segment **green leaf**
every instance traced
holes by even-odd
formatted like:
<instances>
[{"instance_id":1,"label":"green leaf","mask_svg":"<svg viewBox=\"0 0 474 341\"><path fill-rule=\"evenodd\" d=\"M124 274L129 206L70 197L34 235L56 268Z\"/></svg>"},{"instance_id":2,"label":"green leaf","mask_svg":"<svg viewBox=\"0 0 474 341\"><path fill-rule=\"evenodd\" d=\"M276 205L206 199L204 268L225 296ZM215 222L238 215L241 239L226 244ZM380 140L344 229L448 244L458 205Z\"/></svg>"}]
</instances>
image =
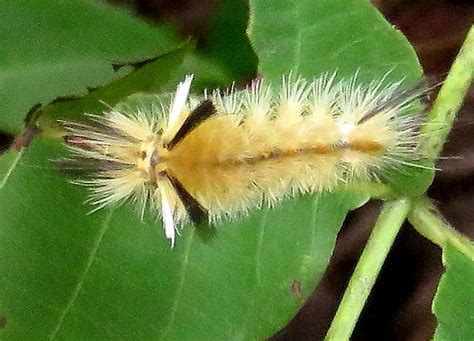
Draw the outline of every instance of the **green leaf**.
<instances>
[{"instance_id":1,"label":"green leaf","mask_svg":"<svg viewBox=\"0 0 474 341\"><path fill-rule=\"evenodd\" d=\"M22 155L11 153L0 158L0 170L11 169L0 191L0 258L6 260L0 269L0 313L6 320L6 326L0 333L1 339L102 339L106 338L141 339L153 338L178 339L263 338L283 327L313 290L329 259L336 234L347 210L358 202L354 196L328 194L287 201L272 210L253 211L248 217L217 225L217 235L213 238L205 238L200 230L190 227L184 228L173 250L163 236L161 225L153 216L141 222L129 204L115 210L86 214L90 207L82 204L85 189L69 184L64 176L51 169L48 159L59 157L63 152L56 142L38 139ZM14 168L13 160L21 157Z\"/></svg>"},{"instance_id":2,"label":"green leaf","mask_svg":"<svg viewBox=\"0 0 474 341\"><path fill-rule=\"evenodd\" d=\"M433 340L448 340L474 340L474 317L473 313L474 301L474 262L449 244L443 250L443 260L446 270L441 279L438 288L433 304L433 310L438 320L438 326Z\"/></svg>"},{"instance_id":3,"label":"green leaf","mask_svg":"<svg viewBox=\"0 0 474 341\"><path fill-rule=\"evenodd\" d=\"M131 72L105 85L92 90L84 95L79 95L60 98L41 109L35 114L39 116L35 123L43 130L57 127L56 121L60 119L79 120L84 117L83 113L100 113L109 108L105 105L113 106L122 99L136 92L159 92L173 91L177 83L183 76L181 70L183 61L185 57L191 51L191 47L188 43L181 48L166 54L151 61Z\"/></svg>"},{"instance_id":4,"label":"green leaf","mask_svg":"<svg viewBox=\"0 0 474 341\"><path fill-rule=\"evenodd\" d=\"M0 53L0 131L17 133L21 130L26 112L37 103L48 103L56 97L85 92L86 88L95 87L107 83L122 74L114 73L111 63L124 63L138 61L160 55L177 48L179 40L173 30L163 26L153 27L138 19L134 18L124 11L99 1L83 0L79 1L44 0L40 1L18 0L20 1L0 1L0 32L2 46Z\"/></svg>"},{"instance_id":5,"label":"green leaf","mask_svg":"<svg viewBox=\"0 0 474 341\"><path fill-rule=\"evenodd\" d=\"M337 70L340 77L351 77L358 71L360 81L369 81L380 78L390 71L389 80L407 79L415 80L421 77L421 69L414 51L402 34L391 26L373 6L370 2L363 0L352 1L340 0L294 0L288 1L250 0L251 19L249 35L259 58L259 73L277 83L283 75L292 71L299 75L311 78L326 72L332 73Z\"/></svg>"},{"instance_id":6,"label":"green leaf","mask_svg":"<svg viewBox=\"0 0 474 341\"><path fill-rule=\"evenodd\" d=\"M192 87L192 92L200 94L206 89L211 90L218 88L226 88L234 81L231 70L223 67L212 58L197 51L185 56L183 63L180 69L176 70L176 79L172 89L174 91L178 83L184 79L184 75L192 74L194 75Z\"/></svg>"},{"instance_id":7,"label":"green leaf","mask_svg":"<svg viewBox=\"0 0 474 341\"><path fill-rule=\"evenodd\" d=\"M190 43L185 43L178 49L151 60L138 63L134 70L127 73L123 76L109 83L94 89L90 89L88 93L58 98L46 106L38 110L32 115L34 123L47 135L54 135L58 130L62 131L61 127L57 124L57 120L79 120L84 119L84 113L101 113L125 98L136 93L174 93L177 84L183 80L186 74L194 74L193 91L200 92L207 88L213 89L218 85L230 84L232 79L226 70L214 65L210 59L193 52L194 46Z\"/></svg>"},{"instance_id":8,"label":"green leaf","mask_svg":"<svg viewBox=\"0 0 474 341\"><path fill-rule=\"evenodd\" d=\"M233 81L241 82L246 81L255 74L257 67L257 58L250 44L246 31L249 12L248 0L222 0L217 7L211 23L211 30L206 40L202 49L203 53L224 66L232 73L234 77Z\"/></svg>"}]
</instances>

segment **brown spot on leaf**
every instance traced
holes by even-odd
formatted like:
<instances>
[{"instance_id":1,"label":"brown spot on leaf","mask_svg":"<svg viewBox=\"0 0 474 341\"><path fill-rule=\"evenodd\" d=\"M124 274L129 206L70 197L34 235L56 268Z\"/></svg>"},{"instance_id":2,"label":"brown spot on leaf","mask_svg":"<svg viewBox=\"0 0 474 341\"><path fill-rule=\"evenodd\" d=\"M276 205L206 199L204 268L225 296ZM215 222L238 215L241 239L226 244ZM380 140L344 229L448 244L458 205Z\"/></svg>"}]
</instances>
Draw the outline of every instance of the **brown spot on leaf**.
<instances>
[{"instance_id":1,"label":"brown spot on leaf","mask_svg":"<svg viewBox=\"0 0 474 341\"><path fill-rule=\"evenodd\" d=\"M296 299L300 300L302 299L301 288L301 282L297 280L293 280L292 284L291 285L291 290Z\"/></svg>"}]
</instances>

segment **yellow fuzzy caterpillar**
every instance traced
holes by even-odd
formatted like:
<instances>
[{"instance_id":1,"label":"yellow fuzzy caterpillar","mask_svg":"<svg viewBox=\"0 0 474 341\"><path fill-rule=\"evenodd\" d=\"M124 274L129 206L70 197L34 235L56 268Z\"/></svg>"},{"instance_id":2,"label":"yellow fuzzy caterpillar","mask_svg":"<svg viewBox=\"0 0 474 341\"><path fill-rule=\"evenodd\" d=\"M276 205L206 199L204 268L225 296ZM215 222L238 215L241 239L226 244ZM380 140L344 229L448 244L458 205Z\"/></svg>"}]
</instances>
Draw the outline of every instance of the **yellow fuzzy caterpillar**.
<instances>
[{"instance_id":1,"label":"yellow fuzzy caterpillar","mask_svg":"<svg viewBox=\"0 0 474 341\"><path fill-rule=\"evenodd\" d=\"M377 181L390 168L411 164L419 158L418 148L420 140L416 118L405 114L419 104L417 100L426 90L420 83L404 89L399 83L386 86L377 81L365 86L356 84L356 80L336 81L334 76L326 75L309 82L301 78L283 77L281 87L276 91L262 81L255 81L245 90L222 93L218 91L199 97L188 96L193 76L188 76L178 87L172 103L159 105L152 111L119 112L113 110L102 116L90 116L91 122L87 124L65 122L67 143L75 157L65 161L91 171L91 176L76 182L91 187L90 201L97 209L131 199L139 204L143 213L150 204L162 218L166 236L174 244L176 230L190 220L195 224L204 218L213 221L221 217L231 217L263 204L272 205L286 197L308 192L330 191L339 185L349 183L354 180Z\"/></svg>"}]
</instances>

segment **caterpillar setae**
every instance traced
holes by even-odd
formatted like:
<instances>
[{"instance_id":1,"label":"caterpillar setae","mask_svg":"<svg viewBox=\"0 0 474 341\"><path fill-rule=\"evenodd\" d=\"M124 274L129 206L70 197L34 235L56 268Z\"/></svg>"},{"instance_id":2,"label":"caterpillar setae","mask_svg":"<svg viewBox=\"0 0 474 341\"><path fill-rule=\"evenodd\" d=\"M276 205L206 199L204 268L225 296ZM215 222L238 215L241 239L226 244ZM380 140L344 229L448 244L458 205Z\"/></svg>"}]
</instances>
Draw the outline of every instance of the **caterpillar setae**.
<instances>
[{"instance_id":1,"label":"caterpillar setae","mask_svg":"<svg viewBox=\"0 0 474 341\"><path fill-rule=\"evenodd\" d=\"M419 150L421 139L419 118L406 113L419 109L419 99L427 90L422 81L404 88L401 82L385 85L383 79L366 85L357 85L356 76L349 80L336 81L334 75L324 75L311 81L291 76L282 77L281 85L277 91L262 80L256 80L244 90L206 93L201 97L189 95L193 76L188 76L178 86L170 105L162 103L150 110L108 111L103 116L89 115L89 123L63 122L67 144L73 156L62 161L70 167L90 171L90 176L74 182L90 187L91 193L88 201L97 209L121 203L129 199L139 205L143 216L146 207L151 206L162 219L166 236L174 246L176 232L187 222L214 221L223 217L232 217L264 204L271 206L287 197L309 192L329 191L353 181L378 181L394 168L414 164L422 156Z\"/></svg>"}]
</instances>

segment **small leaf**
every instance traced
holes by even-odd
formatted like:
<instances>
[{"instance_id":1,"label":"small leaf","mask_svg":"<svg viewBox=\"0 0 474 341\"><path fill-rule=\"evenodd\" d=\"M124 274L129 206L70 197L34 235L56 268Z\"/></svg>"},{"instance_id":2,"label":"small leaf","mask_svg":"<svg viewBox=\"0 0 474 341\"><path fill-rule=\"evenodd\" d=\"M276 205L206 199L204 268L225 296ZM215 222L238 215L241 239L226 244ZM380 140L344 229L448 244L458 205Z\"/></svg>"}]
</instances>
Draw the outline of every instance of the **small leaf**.
<instances>
[{"instance_id":1,"label":"small leaf","mask_svg":"<svg viewBox=\"0 0 474 341\"><path fill-rule=\"evenodd\" d=\"M98 1L63 1L59 0L39 1L0 1L0 35L3 39L0 55L0 131L17 133L21 130L25 113L36 103L48 103L57 97L84 92L85 88L96 87L110 81L116 77L111 64L139 61L166 53L177 48L180 42L173 30L165 26L153 27L117 8Z\"/></svg>"},{"instance_id":2,"label":"small leaf","mask_svg":"<svg viewBox=\"0 0 474 341\"><path fill-rule=\"evenodd\" d=\"M246 81L255 74L257 66L257 58L250 44L249 38L246 33L249 7L248 9L248 0L222 0L216 9L211 24L211 30L203 45L202 52L207 56L214 59L219 63L226 67L233 75L236 82Z\"/></svg>"},{"instance_id":3,"label":"small leaf","mask_svg":"<svg viewBox=\"0 0 474 341\"><path fill-rule=\"evenodd\" d=\"M449 244L443 250L443 260L446 270L441 279L438 288L433 304L433 310L438 320L438 326L433 340L441 341L460 340L474 340L474 315L473 311L474 307L474 262Z\"/></svg>"},{"instance_id":4,"label":"small leaf","mask_svg":"<svg viewBox=\"0 0 474 341\"><path fill-rule=\"evenodd\" d=\"M202 91L207 88L213 88L218 84L230 84L232 80L225 70L215 65L207 58L193 52L194 46L190 43L185 43L178 49L148 61L142 62L136 69L109 83L91 90L87 93L57 98L51 103L35 112L35 124L50 134L52 130L60 129L57 120L80 120L84 118L84 113L101 113L116 105L118 101L136 93L173 93L178 83L183 80L186 74L194 74L193 91Z\"/></svg>"},{"instance_id":5,"label":"small leaf","mask_svg":"<svg viewBox=\"0 0 474 341\"><path fill-rule=\"evenodd\" d=\"M78 120L85 113L100 113L110 108L105 105L113 106L121 99L137 92L156 92L160 91L164 92L174 90L176 83L182 76L177 77L176 73L181 67L184 57L191 51L191 47L188 43L181 48L166 54L150 61L121 77L105 85L91 90L85 94L59 98L43 108L37 113L39 117L35 123L42 129L48 129L55 128L57 119Z\"/></svg>"}]
</instances>

